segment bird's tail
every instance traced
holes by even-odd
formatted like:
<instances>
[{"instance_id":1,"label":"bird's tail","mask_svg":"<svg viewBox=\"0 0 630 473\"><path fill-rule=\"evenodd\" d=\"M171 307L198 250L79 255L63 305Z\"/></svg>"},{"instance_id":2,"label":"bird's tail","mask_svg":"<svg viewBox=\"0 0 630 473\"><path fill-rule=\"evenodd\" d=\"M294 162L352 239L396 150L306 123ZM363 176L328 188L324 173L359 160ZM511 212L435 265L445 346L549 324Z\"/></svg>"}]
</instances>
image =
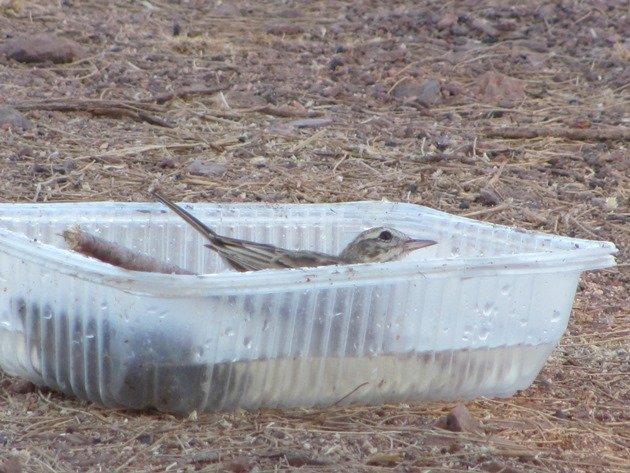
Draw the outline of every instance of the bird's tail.
<instances>
[{"instance_id":1,"label":"bird's tail","mask_svg":"<svg viewBox=\"0 0 630 473\"><path fill-rule=\"evenodd\" d=\"M152 191L152 196L172 210L193 227L211 241L218 236L217 233L191 214L156 191Z\"/></svg>"}]
</instances>

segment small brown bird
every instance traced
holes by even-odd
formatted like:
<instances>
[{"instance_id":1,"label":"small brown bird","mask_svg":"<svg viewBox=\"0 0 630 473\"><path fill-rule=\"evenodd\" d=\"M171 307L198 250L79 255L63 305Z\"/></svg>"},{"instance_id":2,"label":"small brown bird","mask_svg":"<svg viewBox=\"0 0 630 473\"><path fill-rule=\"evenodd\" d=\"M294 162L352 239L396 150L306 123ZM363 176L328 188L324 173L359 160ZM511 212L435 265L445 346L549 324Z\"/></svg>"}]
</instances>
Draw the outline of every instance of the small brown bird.
<instances>
[{"instance_id":1,"label":"small brown bird","mask_svg":"<svg viewBox=\"0 0 630 473\"><path fill-rule=\"evenodd\" d=\"M414 250L434 245L436 241L413 239L398 230L382 227L371 228L361 233L337 256L311 251L283 249L272 245L233 238L219 235L195 217L157 192L153 192L153 196L176 213L208 239L210 243L205 246L215 251L233 268L239 271L250 271L275 268L276 269L323 266L330 265L393 261Z\"/></svg>"}]
</instances>

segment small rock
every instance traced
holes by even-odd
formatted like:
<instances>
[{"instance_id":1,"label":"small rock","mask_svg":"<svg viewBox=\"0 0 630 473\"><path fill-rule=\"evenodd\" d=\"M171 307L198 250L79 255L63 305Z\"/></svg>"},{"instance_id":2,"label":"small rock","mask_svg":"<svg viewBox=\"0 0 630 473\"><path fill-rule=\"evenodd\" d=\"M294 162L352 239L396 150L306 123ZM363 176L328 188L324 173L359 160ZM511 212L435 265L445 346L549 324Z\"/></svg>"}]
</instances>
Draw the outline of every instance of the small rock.
<instances>
[{"instance_id":1,"label":"small rock","mask_svg":"<svg viewBox=\"0 0 630 473\"><path fill-rule=\"evenodd\" d=\"M2 49L6 56L19 62L28 63L40 63L51 62L56 64L73 62L85 55L85 51L83 47L74 41L64 38L49 34L39 34L31 37L23 37L7 42Z\"/></svg>"},{"instance_id":2,"label":"small rock","mask_svg":"<svg viewBox=\"0 0 630 473\"><path fill-rule=\"evenodd\" d=\"M256 156L252 158L251 158L250 162L255 166L261 168L266 166L267 164L267 159L263 156Z\"/></svg>"},{"instance_id":3,"label":"small rock","mask_svg":"<svg viewBox=\"0 0 630 473\"><path fill-rule=\"evenodd\" d=\"M460 95L463 93L463 89L458 85L453 83L446 83L441 87L446 95L451 96L455 96Z\"/></svg>"},{"instance_id":4,"label":"small rock","mask_svg":"<svg viewBox=\"0 0 630 473\"><path fill-rule=\"evenodd\" d=\"M226 465L227 466L226 471L233 473L251 473L254 466L254 462L251 458L244 456L240 456L235 458Z\"/></svg>"},{"instance_id":5,"label":"small rock","mask_svg":"<svg viewBox=\"0 0 630 473\"><path fill-rule=\"evenodd\" d=\"M329 69L333 71L334 71L339 67L343 65L344 65L344 60L340 57L336 56L338 57L333 57L328 64Z\"/></svg>"},{"instance_id":6,"label":"small rock","mask_svg":"<svg viewBox=\"0 0 630 473\"><path fill-rule=\"evenodd\" d=\"M53 172L59 173L62 174L66 174L75 169L76 167L76 163L74 159L70 158L65 158L61 164L53 165L52 168Z\"/></svg>"},{"instance_id":7,"label":"small rock","mask_svg":"<svg viewBox=\"0 0 630 473\"><path fill-rule=\"evenodd\" d=\"M420 104L427 107L439 104L442 102L442 98L441 89L440 83L436 80L431 80L422 84L420 88L420 93L417 99Z\"/></svg>"},{"instance_id":8,"label":"small rock","mask_svg":"<svg viewBox=\"0 0 630 473\"><path fill-rule=\"evenodd\" d=\"M407 100L412 99L418 96L420 92L421 84L413 79L406 78L395 85L391 92L392 95L397 98Z\"/></svg>"},{"instance_id":9,"label":"small rock","mask_svg":"<svg viewBox=\"0 0 630 473\"><path fill-rule=\"evenodd\" d=\"M442 30L450 27L457 24L459 17L456 13L452 12L447 12L438 20L436 26L438 30Z\"/></svg>"},{"instance_id":10,"label":"small rock","mask_svg":"<svg viewBox=\"0 0 630 473\"><path fill-rule=\"evenodd\" d=\"M259 155L260 153L259 148L249 149L242 147L244 148L237 148L232 152L232 156L235 158L239 158L250 159L255 157Z\"/></svg>"},{"instance_id":11,"label":"small rock","mask_svg":"<svg viewBox=\"0 0 630 473\"><path fill-rule=\"evenodd\" d=\"M470 30L466 25L459 23L457 23L452 26L450 30L452 35L454 36L465 37L469 35L470 35ZM459 44L463 43L462 42L466 43L466 40L462 38L461 42Z\"/></svg>"},{"instance_id":12,"label":"small rock","mask_svg":"<svg viewBox=\"0 0 630 473\"><path fill-rule=\"evenodd\" d=\"M474 418L467 408L463 405L460 404L450 411L446 419L446 429L455 432L466 432L481 433L482 431L481 426L478 420Z\"/></svg>"},{"instance_id":13,"label":"small rock","mask_svg":"<svg viewBox=\"0 0 630 473\"><path fill-rule=\"evenodd\" d=\"M303 16L303 10L298 8L285 8L277 13L278 18L298 18L302 16Z\"/></svg>"},{"instance_id":14,"label":"small rock","mask_svg":"<svg viewBox=\"0 0 630 473\"><path fill-rule=\"evenodd\" d=\"M310 119L305 119L295 120L289 123L289 125L298 128L315 128L325 126L332 124L333 120L330 118L312 118Z\"/></svg>"},{"instance_id":15,"label":"small rock","mask_svg":"<svg viewBox=\"0 0 630 473\"><path fill-rule=\"evenodd\" d=\"M163 169L173 169L177 167L175 160L171 158L166 158L164 159L158 163L158 166Z\"/></svg>"},{"instance_id":16,"label":"small rock","mask_svg":"<svg viewBox=\"0 0 630 473\"><path fill-rule=\"evenodd\" d=\"M284 453L285 458L288 465L297 468L310 465L325 466L329 465L334 464L334 461L328 458L321 456L317 456L309 454L305 452L298 451L294 452L289 451L289 452Z\"/></svg>"},{"instance_id":17,"label":"small rock","mask_svg":"<svg viewBox=\"0 0 630 473\"><path fill-rule=\"evenodd\" d=\"M224 94L224 98L229 107L234 108L253 108L267 105L267 100L260 96L248 92L234 91L230 91ZM225 104L221 98L217 96L217 100L225 107Z\"/></svg>"},{"instance_id":18,"label":"small rock","mask_svg":"<svg viewBox=\"0 0 630 473\"><path fill-rule=\"evenodd\" d=\"M36 390L36 386L31 382L27 380L21 379L14 379L8 387L6 388L9 393L14 394L26 394L34 392Z\"/></svg>"},{"instance_id":19,"label":"small rock","mask_svg":"<svg viewBox=\"0 0 630 473\"><path fill-rule=\"evenodd\" d=\"M616 210L619 206L618 200L616 196L606 198L600 197L591 197L591 203L595 205L599 206L603 208L607 211L612 211Z\"/></svg>"},{"instance_id":20,"label":"small rock","mask_svg":"<svg viewBox=\"0 0 630 473\"><path fill-rule=\"evenodd\" d=\"M483 33L492 38L496 38L499 34L498 30L492 26L489 22L482 18L473 16L468 18L470 25L477 30Z\"/></svg>"},{"instance_id":21,"label":"small rock","mask_svg":"<svg viewBox=\"0 0 630 473\"><path fill-rule=\"evenodd\" d=\"M405 102L411 102L416 101L422 105L427 107L436 105L442 102L441 88L440 83L436 80L432 80L422 83L420 83L412 79L406 79L397 84L392 91L392 95L397 98L401 99Z\"/></svg>"},{"instance_id":22,"label":"small rock","mask_svg":"<svg viewBox=\"0 0 630 473\"><path fill-rule=\"evenodd\" d=\"M489 473L520 473L520 471L514 468L499 462L495 461L489 461L478 465L482 471Z\"/></svg>"},{"instance_id":23,"label":"small rock","mask_svg":"<svg viewBox=\"0 0 630 473\"><path fill-rule=\"evenodd\" d=\"M537 17L543 20L547 24L555 24L558 20L558 16L556 12L557 8L555 4L551 3L551 4L542 5L541 7L537 9Z\"/></svg>"},{"instance_id":24,"label":"small rock","mask_svg":"<svg viewBox=\"0 0 630 473\"><path fill-rule=\"evenodd\" d=\"M558 409L554 412L553 416L557 418L565 420L568 419L572 419L572 416L564 410Z\"/></svg>"},{"instance_id":25,"label":"small rock","mask_svg":"<svg viewBox=\"0 0 630 473\"><path fill-rule=\"evenodd\" d=\"M0 106L0 128L5 129L15 129L20 128L23 130L29 130L32 126L31 122L21 113L17 110L11 107L5 106Z\"/></svg>"},{"instance_id":26,"label":"small rock","mask_svg":"<svg viewBox=\"0 0 630 473\"><path fill-rule=\"evenodd\" d=\"M484 205L489 206L493 206L497 205L501 203L501 199L498 195L493 189L485 188L480 191L479 195L475 199L475 201Z\"/></svg>"},{"instance_id":27,"label":"small rock","mask_svg":"<svg viewBox=\"0 0 630 473\"><path fill-rule=\"evenodd\" d=\"M34 173L44 173L49 171L49 167L39 163L32 163L34 164L30 167L30 171Z\"/></svg>"},{"instance_id":28,"label":"small rock","mask_svg":"<svg viewBox=\"0 0 630 473\"><path fill-rule=\"evenodd\" d=\"M270 26L267 30L267 33L270 34L282 36L287 35L295 35L303 33L304 29L300 26L295 24L278 24Z\"/></svg>"},{"instance_id":29,"label":"small rock","mask_svg":"<svg viewBox=\"0 0 630 473\"><path fill-rule=\"evenodd\" d=\"M150 434L139 434L135 439L137 442L143 445L150 445L154 440L152 435Z\"/></svg>"},{"instance_id":30,"label":"small rock","mask_svg":"<svg viewBox=\"0 0 630 473\"><path fill-rule=\"evenodd\" d=\"M435 139L435 146L441 151L443 151L453 144L453 140L449 136L444 134L439 134Z\"/></svg>"},{"instance_id":31,"label":"small rock","mask_svg":"<svg viewBox=\"0 0 630 473\"><path fill-rule=\"evenodd\" d=\"M485 103L497 104L501 103L504 108L507 104L522 101L525 97L525 89L524 82L519 79L513 78L495 71L488 71L477 78L478 95L481 95Z\"/></svg>"},{"instance_id":32,"label":"small rock","mask_svg":"<svg viewBox=\"0 0 630 473\"><path fill-rule=\"evenodd\" d=\"M23 0L0 0L0 14L4 16L11 17L19 17L23 12L24 8L24 4Z\"/></svg>"},{"instance_id":33,"label":"small rock","mask_svg":"<svg viewBox=\"0 0 630 473\"><path fill-rule=\"evenodd\" d=\"M392 467L396 465L404 460L403 454L399 452L393 453L377 453L368 457L366 460L366 464L371 466Z\"/></svg>"},{"instance_id":34,"label":"small rock","mask_svg":"<svg viewBox=\"0 0 630 473\"><path fill-rule=\"evenodd\" d=\"M215 163L208 161L194 161L186 167L186 171L193 175L204 176L218 176L222 175L227 172L227 168L221 164Z\"/></svg>"},{"instance_id":35,"label":"small rock","mask_svg":"<svg viewBox=\"0 0 630 473\"><path fill-rule=\"evenodd\" d=\"M24 145L18 149L17 154L20 157L26 157L33 156L33 150L30 146L26 145Z\"/></svg>"},{"instance_id":36,"label":"small rock","mask_svg":"<svg viewBox=\"0 0 630 473\"><path fill-rule=\"evenodd\" d=\"M18 457L11 455L6 456L0 464L0 473L22 473L22 468L20 460Z\"/></svg>"}]
</instances>

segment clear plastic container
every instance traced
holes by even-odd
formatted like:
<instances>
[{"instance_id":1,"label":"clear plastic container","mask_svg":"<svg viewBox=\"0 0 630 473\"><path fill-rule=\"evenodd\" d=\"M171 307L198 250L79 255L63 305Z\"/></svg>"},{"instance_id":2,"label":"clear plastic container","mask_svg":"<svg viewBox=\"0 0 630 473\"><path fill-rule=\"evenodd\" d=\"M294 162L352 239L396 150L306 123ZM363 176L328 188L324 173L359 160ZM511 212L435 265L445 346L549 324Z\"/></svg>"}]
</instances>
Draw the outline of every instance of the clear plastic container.
<instances>
[{"instance_id":1,"label":"clear plastic container","mask_svg":"<svg viewBox=\"0 0 630 473\"><path fill-rule=\"evenodd\" d=\"M373 226L390 225L414 237L436 239L440 244L414 252L399 262L239 273L230 271L197 232L160 204L85 203L71 204L0 204L0 367L8 373L105 405L185 413L195 410L328 405L332 403L378 403L421 399L441 400L510 395L530 385L565 330L580 272L614 265L614 244L532 233L460 218L416 205L379 202L305 205L186 205L191 211L220 233L288 247L336 253L360 231ZM199 276L172 275L127 271L67 250L60 232L76 224L96 235L203 274Z\"/></svg>"}]
</instances>

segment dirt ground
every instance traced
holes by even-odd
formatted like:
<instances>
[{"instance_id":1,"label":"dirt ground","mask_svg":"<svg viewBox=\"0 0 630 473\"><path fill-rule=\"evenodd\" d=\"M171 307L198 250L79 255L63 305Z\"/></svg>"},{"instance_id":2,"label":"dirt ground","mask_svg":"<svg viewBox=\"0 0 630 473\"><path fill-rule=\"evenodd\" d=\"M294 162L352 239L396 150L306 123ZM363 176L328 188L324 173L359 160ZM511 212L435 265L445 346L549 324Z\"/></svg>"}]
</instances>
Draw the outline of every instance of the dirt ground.
<instances>
[{"instance_id":1,"label":"dirt ground","mask_svg":"<svg viewBox=\"0 0 630 473\"><path fill-rule=\"evenodd\" d=\"M483 432L452 432L434 426L456 403L427 403L203 414L184 420L164 413L111 410L29 385L0 372L0 472L7 472L316 471L630 472L629 242L630 26L627 2L617 0L540 2L476 1L312 1L213 2L200 1L45 1L0 0L0 105L9 105L25 116L0 126L0 198L3 202L146 201L149 185L160 184L176 200L223 202L329 202L371 199L410 202L486 221L569 236L612 241L619 247L618 267L582 275L569 328L533 386L510 399L480 399L465 405L482 424ZM77 43L57 44L72 62L27 63L8 48L14 40L40 33L54 34Z\"/></svg>"}]
</instances>

